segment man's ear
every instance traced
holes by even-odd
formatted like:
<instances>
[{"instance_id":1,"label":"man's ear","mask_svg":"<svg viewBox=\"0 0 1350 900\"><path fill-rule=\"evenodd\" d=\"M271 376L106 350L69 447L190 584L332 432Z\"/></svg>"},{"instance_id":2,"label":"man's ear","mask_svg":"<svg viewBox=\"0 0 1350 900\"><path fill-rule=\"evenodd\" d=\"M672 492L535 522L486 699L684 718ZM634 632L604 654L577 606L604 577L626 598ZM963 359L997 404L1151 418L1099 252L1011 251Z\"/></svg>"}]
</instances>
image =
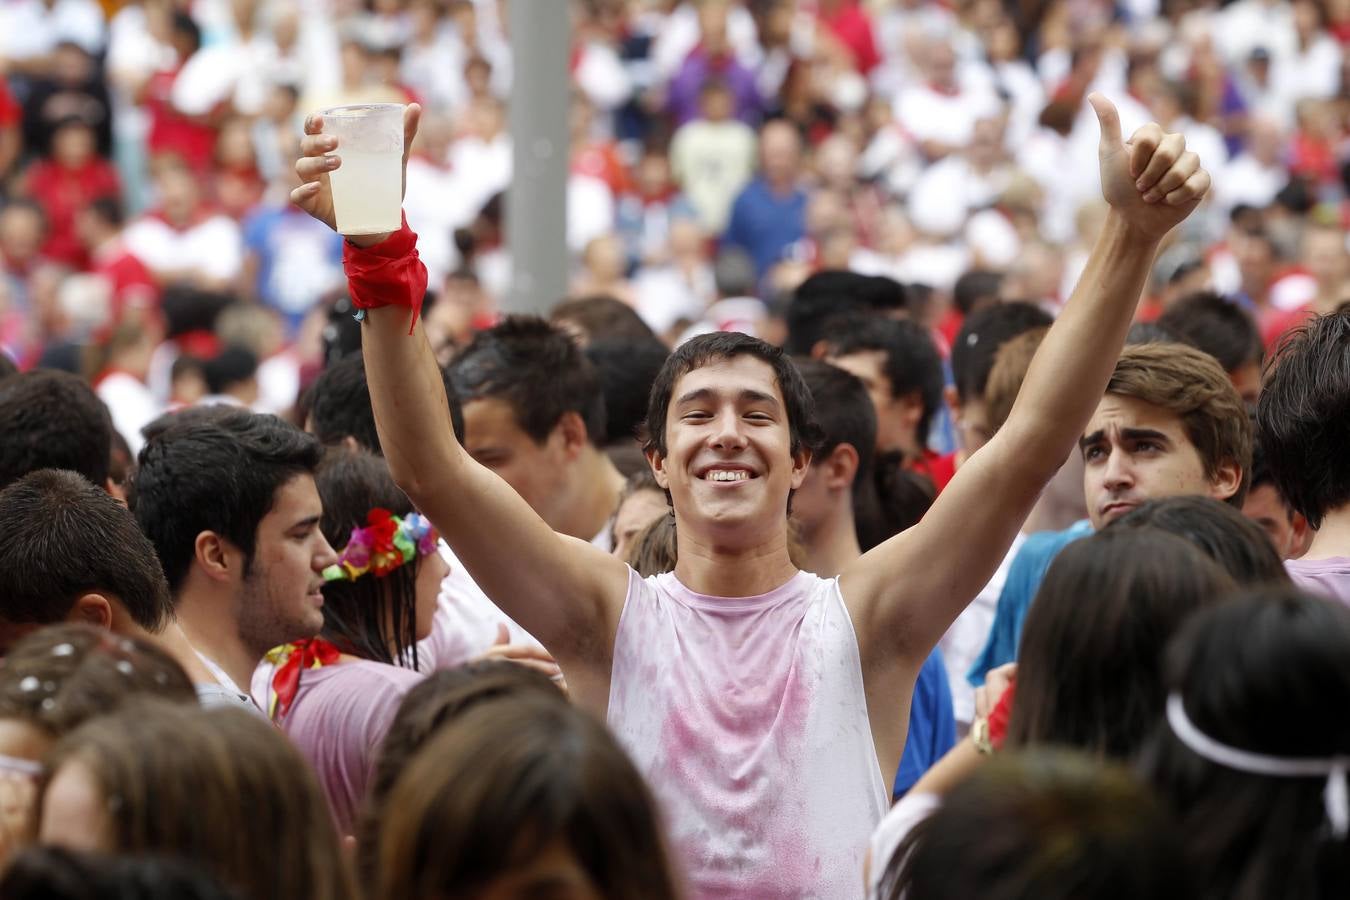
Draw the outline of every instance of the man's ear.
<instances>
[{"instance_id":1,"label":"man's ear","mask_svg":"<svg viewBox=\"0 0 1350 900\"><path fill-rule=\"evenodd\" d=\"M1290 519L1292 536L1289 559L1298 559L1307 553L1316 532L1310 528L1307 518L1303 514L1296 512L1290 512Z\"/></svg>"},{"instance_id":2,"label":"man's ear","mask_svg":"<svg viewBox=\"0 0 1350 900\"><path fill-rule=\"evenodd\" d=\"M830 490L851 490L854 481L858 471L859 456L855 447L847 443L839 443L824 461L817 464L817 468L822 468L826 485Z\"/></svg>"},{"instance_id":3,"label":"man's ear","mask_svg":"<svg viewBox=\"0 0 1350 900\"><path fill-rule=\"evenodd\" d=\"M800 489L804 482L812 461L813 454L807 447L803 446L793 455L793 466L790 485L792 490Z\"/></svg>"},{"instance_id":4,"label":"man's ear","mask_svg":"<svg viewBox=\"0 0 1350 900\"><path fill-rule=\"evenodd\" d=\"M211 580L221 581L228 580L235 565L234 558L234 548L224 538L212 531L203 531L198 534L194 544L194 560L196 565Z\"/></svg>"},{"instance_id":5,"label":"man's ear","mask_svg":"<svg viewBox=\"0 0 1350 900\"><path fill-rule=\"evenodd\" d=\"M107 595L95 591L83 594L77 598L66 618L67 622L88 624L103 629L111 629L113 620L113 613L112 602Z\"/></svg>"},{"instance_id":6,"label":"man's ear","mask_svg":"<svg viewBox=\"0 0 1350 900\"><path fill-rule=\"evenodd\" d=\"M567 458L572 459L579 455L589 442L588 430L585 422L577 411L566 411L559 419L550 437L558 436L561 440L561 445Z\"/></svg>"},{"instance_id":7,"label":"man's ear","mask_svg":"<svg viewBox=\"0 0 1350 900\"><path fill-rule=\"evenodd\" d=\"M1213 489L1212 494L1216 499L1227 500L1237 493L1241 485L1243 477L1243 471L1240 465L1234 461L1228 460L1220 463L1214 475L1210 480Z\"/></svg>"},{"instance_id":8,"label":"man's ear","mask_svg":"<svg viewBox=\"0 0 1350 900\"><path fill-rule=\"evenodd\" d=\"M669 481L666 473L664 469L664 457L655 449L644 450L644 454L653 473L655 479L659 486L664 490L668 490L669 486Z\"/></svg>"},{"instance_id":9,"label":"man's ear","mask_svg":"<svg viewBox=\"0 0 1350 900\"><path fill-rule=\"evenodd\" d=\"M110 476L105 480L104 491L125 508L127 505L127 499L125 486L117 483Z\"/></svg>"}]
</instances>

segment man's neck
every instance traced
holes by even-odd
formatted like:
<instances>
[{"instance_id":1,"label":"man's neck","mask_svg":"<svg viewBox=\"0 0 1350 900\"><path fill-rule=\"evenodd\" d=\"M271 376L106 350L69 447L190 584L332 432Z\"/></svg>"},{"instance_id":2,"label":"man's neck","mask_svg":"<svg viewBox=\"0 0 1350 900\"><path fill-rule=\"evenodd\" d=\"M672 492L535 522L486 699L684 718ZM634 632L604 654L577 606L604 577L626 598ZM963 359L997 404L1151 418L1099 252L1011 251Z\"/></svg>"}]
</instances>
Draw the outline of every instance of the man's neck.
<instances>
[{"instance_id":1,"label":"man's neck","mask_svg":"<svg viewBox=\"0 0 1350 900\"><path fill-rule=\"evenodd\" d=\"M685 587L696 593L719 597L752 597L767 593L783 585L799 571L789 556L786 527L781 533L762 543L747 547L721 546L717 541L686 534L689 530L677 524L678 559L675 570L676 576Z\"/></svg>"},{"instance_id":2,"label":"man's neck","mask_svg":"<svg viewBox=\"0 0 1350 900\"><path fill-rule=\"evenodd\" d=\"M573 505L562 528L556 530L588 542L597 536L610 520L618 504L618 498L626 481L606 454L589 445L583 452L579 462L578 483L584 486L578 503Z\"/></svg>"},{"instance_id":3,"label":"man's neck","mask_svg":"<svg viewBox=\"0 0 1350 900\"><path fill-rule=\"evenodd\" d=\"M828 520L819 525L804 543L806 556L802 568L823 578L837 577L847 566L863 555L858 541L851 504L845 500L829 514Z\"/></svg>"},{"instance_id":4,"label":"man's neck","mask_svg":"<svg viewBox=\"0 0 1350 900\"><path fill-rule=\"evenodd\" d=\"M1308 551L1302 558L1306 560L1323 559L1338 557L1350 557L1350 504L1328 512L1324 517L1322 525L1315 534Z\"/></svg>"},{"instance_id":5,"label":"man's neck","mask_svg":"<svg viewBox=\"0 0 1350 900\"><path fill-rule=\"evenodd\" d=\"M259 656L245 646L239 636L238 624L232 620L230 613L233 605L231 599L208 591L201 591L185 588L177 599L178 622L185 639L192 649L208 659L228 676L239 690L247 691L253 672L259 661Z\"/></svg>"}]
</instances>

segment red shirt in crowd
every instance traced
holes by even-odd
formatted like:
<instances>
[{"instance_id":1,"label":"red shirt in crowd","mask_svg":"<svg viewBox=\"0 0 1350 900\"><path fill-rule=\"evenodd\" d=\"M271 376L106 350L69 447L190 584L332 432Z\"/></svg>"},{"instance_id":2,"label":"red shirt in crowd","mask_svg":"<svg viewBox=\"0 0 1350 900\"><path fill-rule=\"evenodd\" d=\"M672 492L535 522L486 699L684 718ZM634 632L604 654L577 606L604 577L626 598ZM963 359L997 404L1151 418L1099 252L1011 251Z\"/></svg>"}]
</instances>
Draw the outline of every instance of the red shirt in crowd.
<instances>
[{"instance_id":1,"label":"red shirt in crowd","mask_svg":"<svg viewBox=\"0 0 1350 900\"><path fill-rule=\"evenodd\" d=\"M149 81L144 102L150 116L150 127L147 143L151 156L166 154L176 155L197 172L206 172L211 165L217 134L215 128L177 110L171 102L171 95L179 70L157 72Z\"/></svg>"},{"instance_id":2,"label":"red shirt in crowd","mask_svg":"<svg viewBox=\"0 0 1350 900\"><path fill-rule=\"evenodd\" d=\"M33 165L27 176L27 190L44 211L48 221L48 237L42 253L50 259L82 271L89 267L89 254L77 235L76 215L94 199L120 196L120 183L114 166L103 158L95 157L78 168L69 168L51 160L41 160Z\"/></svg>"}]
</instances>

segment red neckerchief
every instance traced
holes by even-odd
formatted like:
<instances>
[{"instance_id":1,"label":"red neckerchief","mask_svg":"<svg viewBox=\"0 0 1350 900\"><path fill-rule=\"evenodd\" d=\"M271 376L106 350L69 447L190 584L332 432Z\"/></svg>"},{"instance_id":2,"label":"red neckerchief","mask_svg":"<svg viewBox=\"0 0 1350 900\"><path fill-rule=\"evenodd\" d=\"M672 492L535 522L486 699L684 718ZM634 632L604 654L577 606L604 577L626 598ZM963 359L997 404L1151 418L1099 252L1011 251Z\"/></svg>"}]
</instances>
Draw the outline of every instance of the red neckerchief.
<instances>
[{"instance_id":1,"label":"red neckerchief","mask_svg":"<svg viewBox=\"0 0 1350 900\"><path fill-rule=\"evenodd\" d=\"M316 637L287 645L280 650L285 656L284 660L275 670L272 681L275 700L271 713L274 719L285 716L297 695L302 670L335 664L341 655L339 649L330 642Z\"/></svg>"}]
</instances>

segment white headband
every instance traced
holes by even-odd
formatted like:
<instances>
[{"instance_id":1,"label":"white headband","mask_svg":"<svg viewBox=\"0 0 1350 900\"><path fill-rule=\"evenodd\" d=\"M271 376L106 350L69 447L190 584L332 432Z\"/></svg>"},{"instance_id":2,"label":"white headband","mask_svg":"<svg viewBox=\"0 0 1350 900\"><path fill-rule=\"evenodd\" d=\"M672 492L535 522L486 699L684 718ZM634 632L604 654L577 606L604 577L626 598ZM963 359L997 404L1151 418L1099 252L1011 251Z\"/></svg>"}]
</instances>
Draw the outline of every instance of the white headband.
<instances>
[{"instance_id":1,"label":"white headband","mask_svg":"<svg viewBox=\"0 0 1350 900\"><path fill-rule=\"evenodd\" d=\"M1326 776L1324 801L1327 817L1336 838L1345 838L1350 832L1350 791L1347 787L1347 771L1350 767L1350 757L1280 757L1244 751L1219 742L1204 734L1187 716L1182 699L1178 693L1168 695L1166 710L1168 723L1179 740L1193 752L1212 763L1245 773L1276 777L1311 777Z\"/></svg>"}]
</instances>

